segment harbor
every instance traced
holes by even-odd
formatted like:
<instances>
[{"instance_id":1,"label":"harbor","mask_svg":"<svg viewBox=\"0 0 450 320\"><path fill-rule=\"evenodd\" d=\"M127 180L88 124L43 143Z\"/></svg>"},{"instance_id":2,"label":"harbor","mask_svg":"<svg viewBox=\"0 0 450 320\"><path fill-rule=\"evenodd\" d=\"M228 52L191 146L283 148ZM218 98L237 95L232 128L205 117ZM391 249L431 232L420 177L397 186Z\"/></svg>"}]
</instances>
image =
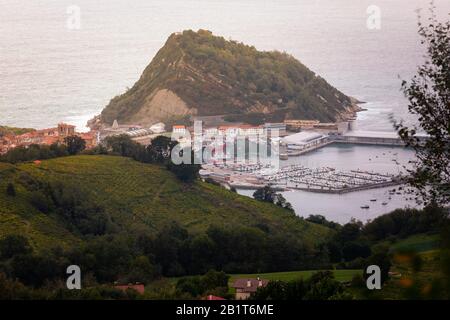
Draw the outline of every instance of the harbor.
<instances>
[{"instance_id":1,"label":"harbor","mask_svg":"<svg viewBox=\"0 0 450 320\"><path fill-rule=\"evenodd\" d=\"M334 193L339 194L364 190L394 186L403 183L399 175L357 170L344 171L331 167L308 168L302 165L289 165L278 169L258 163L225 163L223 164L211 164L203 166L201 173L203 178L209 178L215 181L235 188L250 189L257 189L265 186L269 186L277 190L301 190L310 192L325 193Z\"/></svg>"},{"instance_id":2,"label":"harbor","mask_svg":"<svg viewBox=\"0 0 450 320\"><path fill-rule=\"evenodd\" d=\"M227 159L219 159L224 161L211 161L203 165L201 177L211 179L229 188L256 189L266 186L279 190L300 190L308 192L337 194L341 194L378 188L383 188L398 185L403 183L400 172L388 172L381 170L369 170L366 165L346 169L331 165L303 164L296 160L308 159L308 154L339 145L346 146L363 145L369 148L386 147L391 149L364 160L367 162L375 161L381 157L395 164L399 163L397 157L399 151L404 150L404 146L394 133L377 133L348 131L344 132L323 132L315 130L305 130L284 137L278 140L280 144L279 151L280 161L272 162L264 162L264 157L245 157L238 158L231 153Z\"/></svg>"},{"instance_id":3,"label":"harbor","mask_svg":"<svg viewBox=\"0 0 450 320\"><path fill-rule=\"evenodd\" d=\"M311 214L320 214L333 221L345 223L353 218L364 221L392 211L398 208L413 207L418 207L413 195L408 193L403 184L389 185L380 184L375 187L354 189L350 192L332 193L324 191L312 192L312 190L305 190L293 188L289 185L280 185L280 192L292 205L297 215L307 217ZM335 143L297 157L291 157L285 161L280 161L281 168L293 165L299 165L312 169L331 167L340 172L361 171L398 177L404 170L403 165L413 158L413 150L392 146L347 144ZM235 187L240 195L252 196L255 189Z\"/></svg>"}]
</instances>

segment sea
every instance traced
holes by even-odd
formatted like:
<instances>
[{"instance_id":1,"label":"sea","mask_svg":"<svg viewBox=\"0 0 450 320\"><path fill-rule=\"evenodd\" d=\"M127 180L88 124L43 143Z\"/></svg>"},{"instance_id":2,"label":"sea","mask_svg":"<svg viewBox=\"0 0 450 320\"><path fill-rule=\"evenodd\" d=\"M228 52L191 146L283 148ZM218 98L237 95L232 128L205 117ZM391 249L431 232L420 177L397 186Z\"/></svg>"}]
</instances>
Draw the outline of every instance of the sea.
<instances>
[{"instance_id":1,"label":"sea","mask_svg":"<svg viewBox=\"0 0 450 320\"><path fill-rule=\"evenodd\" d=\"M429 0L132 0L0 0L0 125L40 128L51 127L62 121L77 125L78 131L85 131L87 120L98 114L111 99L133 85L171 33L189 29L207 29L218 35L254 46L260 50L277 50L289 53L341 91L364 102L363 106L367 111L359 113L353 130L378 131L392 131L391 118L413 124L416 120L408 114L407 102L401 91L401 81L410 79L423 59L424 49L417 34L417 21L428 16ZM285 194L300 215L322 213L342 223L350 218L371 218L397 206L414 205L409 202L398 202L379 210L360 212L358 198L366 194L369 198L379 190L336 196L294 192ZM373 150L382 154L382 150L360 146L344 147L326 147L308 155L319 160L339 161L342 165L363 166L362 160ZM450 0L435 0L436 12L439 19L448 19ZM407 150L399 150L407 158L412 154Z\"/></svg>"}]
</instances>

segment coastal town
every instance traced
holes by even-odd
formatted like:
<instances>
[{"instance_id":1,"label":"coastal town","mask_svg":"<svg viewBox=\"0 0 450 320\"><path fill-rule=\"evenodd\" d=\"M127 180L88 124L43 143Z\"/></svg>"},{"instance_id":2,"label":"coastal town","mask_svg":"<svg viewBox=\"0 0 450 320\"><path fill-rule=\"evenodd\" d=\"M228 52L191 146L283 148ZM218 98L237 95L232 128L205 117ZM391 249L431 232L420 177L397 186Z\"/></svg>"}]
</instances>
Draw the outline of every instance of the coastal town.
<instances>
[{"instance_id":1,"label":"coastal town","mask_svg":"<svg viewBox=\"0 0 450 320\"><path fill-rule=\"evenodd\" d=\"M196 139L200 138L202 148L209 148L213 150L210 158L204 159L200 176L204 179L210 179L228 188L249 189L256 189L266 186L279 190L299 190L326 193L345 193L369 189L393 186L402 183L401 179L396 175L357 169L349 171L342 171L332 167L310 168L298 165L280 165L279 160L286 160L334 143L351 143L393 145L401 145L399 139L394 136L365 134L364 136L354 134L351 130L352 121L333 123L322 123L317 120L296 119L298 120L286 120L281 123L266 123L259 125L253 125L242 123L220 123L216 125L207 125L199 129L194 126L175 124L170 128L160 121L148 127L135 124L119 124L116 119L110 126L92 129L88 132L77 132L72 124L60 123L54 128L35 130L16 135L10 134L0 136L0 155L16 147L27 147L33 144L48 145L63 143L66 137L75 135L84 140L88 149L94 148L109 136L126 135L136 142L147 145L157 136L164 135L176 140L183 146L195 147ZM270 157L258 154L255 158L245 152L240 158L235 149L230 152L228 143L244 139L244 143L257 145L263 137L268 138L268 148L276 151L276 162L265 161Z\"/></svg>"},{"instance_id":2,"label":"coastal town","mask_svg":"<svg viewBox=\"0 0 450 320\"><path fill-rule=\"evenodd\" d=\"M77 132L74 125L61 122L55 127L43 129L30 129L23 133L16 134L12 133L0 134L0 154L3 154L16 147L27 147L33 144L44 145L50 145L56 143L62 143L65 137L76 135L85 140L87 150L101 143L106 137L124 134L129 136L135 141L145 145L150 144L152 139L159 135L170 135L172 132L180 137L181 143L187 135L194 136L194 127L178 124L174 124L170 129L161 121L147 127L136 124L119 124L116 119L111 125L93 128L88 132ZM207 125L202 128L202 134L205 141L211 141L211 137L218 136L225 136L229 138L250 137L262 136L277 131L278 137L286 137L299 132L306 132L299 135L295 135L288 140L290 154L295 155L295 151L302 145L302 149L307 149L314 145L319 145L324 142L325 138L330 135L336 135L344 131L342 126L348 124L328 123L322 123L317 120L286 120L281 123L266 123L259 125L253 125L242 123L230 123L222 122L217 125Z\"/></svg>"},{"instance_id":3,"label":"coastal town","mask_svg":"<svg viewBox=\"0 0 450 320\"><path fill-rule=\"evenodd\" d=\"M159 122L147 127L135 124L119 124L116 119L111 126L103 126L97 129L92 129L88 132L77 132L74 125L68 124L61 122L56 127L43 129L31 129L24 133L17 134L11 133L0 135L0 154L3 154L17 147L27 147L33 144L44 145L50 145L56 143L62 143L65 137L76 135L85 140L87 149L93 148L107 137L111 136L124 134L129 136L134 140L142 144L149 144L153 138L159 135L174 133L184 137L188 133L193 133L194 128L188 126L175 124L172 128L166 129L165 123ZM216 135L241 136L251 136L262 135L267 130L277 128L282 136L287 135L286 128L289 125L282 123L277 124L268 124L255 126L244 124L223 124L219 126L213 126L205 127L203 131L205 137L210 137ZM301 125L297 125L292 128L301 129ZM306 121L307 125L311 122Z\"/></svg>"},{"instance_id":4,"label":"coastal town","mask_svg":"<svg viewBox=\"0 0 450 320\"><path fill-rule=\"evenodd\" d=\"M86 148L89 149L95 147L99 142L99 136L97 131L91 131L84 133L76 132L74 125L63 123L59 123L56 127L37 130L30 129L27 133L17 134L9 133L11 134L0 135L0 154L4 154L17 147L27 147L34 144L39 145L51 145L57 143L63 143L65 138L71 136L77 136L84 140L86 144Z\"/></svg>"}]
</instances>

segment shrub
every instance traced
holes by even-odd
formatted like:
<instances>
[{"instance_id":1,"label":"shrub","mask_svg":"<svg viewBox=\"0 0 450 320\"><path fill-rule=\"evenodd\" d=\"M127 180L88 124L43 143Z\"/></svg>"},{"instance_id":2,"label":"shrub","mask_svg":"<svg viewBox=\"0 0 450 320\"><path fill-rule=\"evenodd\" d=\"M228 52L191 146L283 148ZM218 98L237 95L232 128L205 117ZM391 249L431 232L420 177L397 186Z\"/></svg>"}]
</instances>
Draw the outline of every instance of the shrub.
<instances>
[{"instance_id":1,"label":"shrub","mask_svg":"<svg viewBox=\"0 0 450 320\"><path fill-rule=\"evenodd\" d=\"M44 213L48 213L50 212L53 205L50 199L40 191L33 191L31 194L30 198L30 202L35 208Z\"/></svg>"},{"instance_id":2,"label":"shrub","mask_svg":"<svg viewBox=\"0 0 450 320\"><path fill-rule=\"evenodd\" d=\"M14 185L12 183L8 183L6 190L6 194L9 196L14 197L16 195L16 191Z\"/></svg>"},{"instance_id":3,"label":"shrub","mask_svg":"<svg viewBox=\"0 0 450 320\"><path fill-rule=\"evenodd\" d=\"M33 251L27 239L20 235L9 235L4 238L0 240L0 259L8 259L14 257L12 256L29 254Z\"/></svg>"}]
</instances>

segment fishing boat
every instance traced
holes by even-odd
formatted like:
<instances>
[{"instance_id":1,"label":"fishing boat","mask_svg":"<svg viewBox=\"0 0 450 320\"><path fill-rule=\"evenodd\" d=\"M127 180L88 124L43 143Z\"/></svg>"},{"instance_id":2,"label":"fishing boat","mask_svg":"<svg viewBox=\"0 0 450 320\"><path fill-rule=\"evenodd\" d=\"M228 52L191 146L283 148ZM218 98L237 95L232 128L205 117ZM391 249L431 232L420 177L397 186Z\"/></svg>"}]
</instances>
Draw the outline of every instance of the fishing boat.
<instances>
[{"instance_id":1,"label":"fishing boat","mask_svg":"<svg viewBox=\"0 0 450 320\"><path fill-rule=\"evenodd\" d=\"M374 198L375 199L370 199L371 202L376 202L378 200Z\"/></svg>"},{"instance_id":2,"label":"fishing boat","mask_svg":"<svg viewBox=\"0 0 450 320\"><path fill-rule=\"evenodd\" d=\"M361 209L369 209L370 208L369 205L365 205L361 206Z\"/></svg>"},{"instance_id":3,"label":"fishing boat","mask_svg":"<svg viewBox=\"0 0 450 320\"><path fill-rule=\"evenodd\" d=\"M382 204L383 206L389 204L387 202L383 202Z\"/></svg>"}]
</instances>

